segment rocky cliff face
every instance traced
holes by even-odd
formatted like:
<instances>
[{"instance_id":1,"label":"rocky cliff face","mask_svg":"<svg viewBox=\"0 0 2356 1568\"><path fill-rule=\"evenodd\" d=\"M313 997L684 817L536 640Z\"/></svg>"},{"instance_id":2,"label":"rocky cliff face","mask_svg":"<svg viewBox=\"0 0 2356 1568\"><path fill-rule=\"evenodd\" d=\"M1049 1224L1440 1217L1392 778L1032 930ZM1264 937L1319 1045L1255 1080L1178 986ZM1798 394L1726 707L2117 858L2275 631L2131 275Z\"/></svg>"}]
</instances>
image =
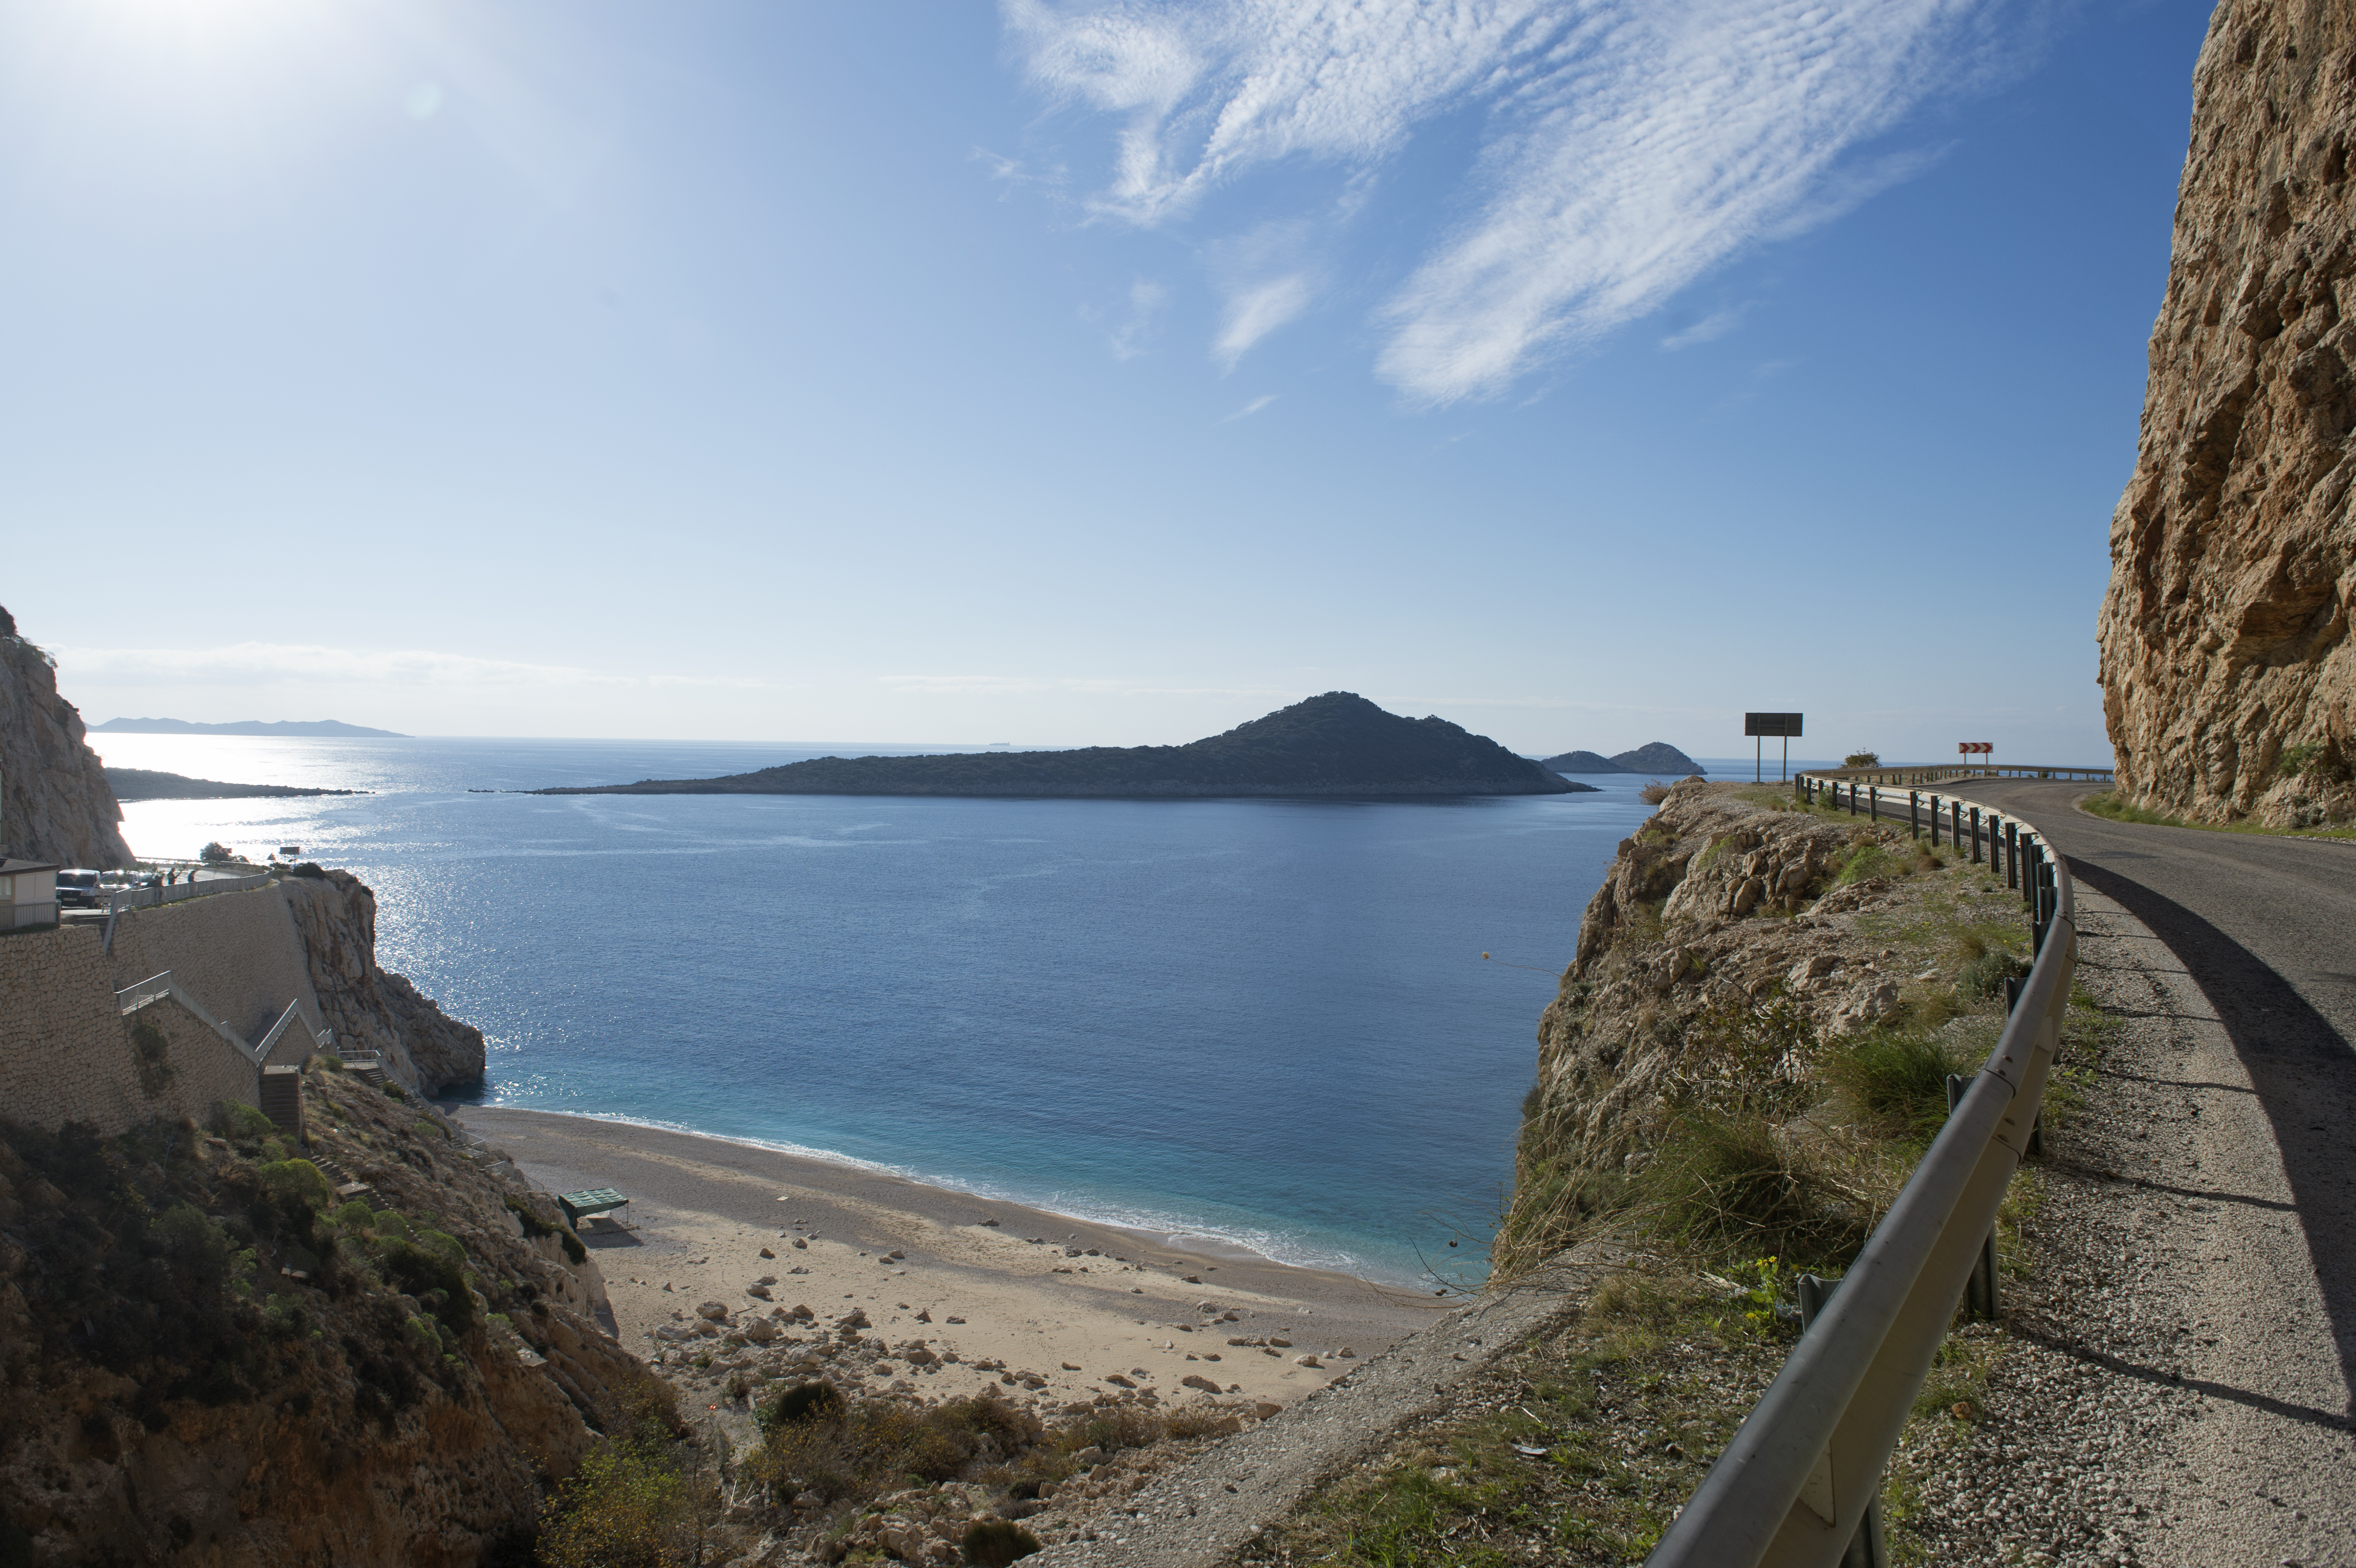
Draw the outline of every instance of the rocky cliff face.
<instances>
[{"instance_id":1,"label":"rocky cliff face","mask_svg":"<svg viewBox=\"0 0 2356 1568\"><path fill-rule=\"evenodd\" d=\"M160 1123L115 1141L0 1126L0 1562L66 1564L166 1563L220 1568L304 1563L403 1568L522 1561L545 1483L571 1473L598 1434L675 1422L669 1393L594 1321L603 1285L546 1195L528 1192L496 1152L466 1149L444 1123L350 1077L312 1071L304 1076L314 1141L291 1145L249 1111L204 1131ZM303 1160L330 1160L370 1189L347 1200Z\"/></svg>"},{"instance_id":2,"label":"rocky cliff face","mask_svg":"<svg viewBox=\"0 0 2356 1568\"><path fill-rule=\"evenodd\" d=\"M2113 575L2099 624L2105 711L2123 792L2144 804L2216 821L2251 815L2279 826L2311 824L2356 812L2349 772L2356 758L2356 656L2348 635L2356 600L2356 530L2348 513L2350 432L2356 427L2356 238L2348 160L2356 132L2356 14L2333 0L2227 0L2217 7L2196 70L2191 146L2182 176L2167 293L2154 333L2137 466L2112 521Z\"/></svg>"},{"instance_id":3,"label":"rocky cliff face","mask_svg":"<svg viewBox=\"0 0 2356 1568\"><path fill-rule=\"evenodd\" d=\"M1911 838L1905 826L1795 809L1741 787L1688 780L1675 786L1644 828L1626 841L1583 918L1575 957L1539 1023L1537 1079L1525 1104L1513 1206L1492 1254L1505 1275L1538 1264L1563 1243L1584 1205L1610 1203L1684 1125L1772 1091L1797 1113L1819 1103L1826 1051L1879 1029L1941 1027L1996 1009L1984 994L1965 1000L1957 989L1964 966L2014 941L2019 901L1988 872Z\"/></svg>"},{"instance_id":4,"label":"rocky cliff face","mask_svg":"<svg viewBox=\"0 0 2356 1568\"><path fill-rule=\"evenodd\" d=\"M77 709L58 695L54 667L37 647L18 635L13 616L0 608L0 849L19 857L101 869L129 866L134 859L120 830L121 812L98 759L86 743L84 725Z\"/></svg>"},{"instance_id":5,"label":"rocky cliff face","mask_svg":"<svg viewBox=\"0 0 2356 1568\"><path fill-rule=\"evenodd\" d=\"M289 877L282 884L295 918L324 1019L334 1031L339 1050L379 1051L394 1075L430 1097L448 1085L479 1081L486 1068L486 1044L480 1030L450 1018L402 975L382 969L376 961L376 901L372 891L348 872L333 869L321 878Z\"/></svg>"}]
</instances>

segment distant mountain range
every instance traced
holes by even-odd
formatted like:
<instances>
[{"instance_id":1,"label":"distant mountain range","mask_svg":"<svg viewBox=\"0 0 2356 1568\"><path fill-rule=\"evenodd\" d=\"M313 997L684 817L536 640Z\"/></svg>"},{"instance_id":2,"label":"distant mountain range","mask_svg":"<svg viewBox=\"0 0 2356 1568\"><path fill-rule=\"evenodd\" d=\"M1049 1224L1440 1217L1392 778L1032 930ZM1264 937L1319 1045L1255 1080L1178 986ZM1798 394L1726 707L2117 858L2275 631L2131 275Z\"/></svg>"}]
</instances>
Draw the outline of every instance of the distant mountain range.
<instances>
[{"instance_id":1,"label":"distant mountain range","mask_svg":"<svg viewBox=\"0 0 2356 1568\"><path fill-rule=\"evenodd\" d=\"M1706 771L1675 747L1657 741L1607 758L1588 751L1572 751L1542 760L1541 765L1562 774L1633 773L1686 775L1702 773Z\"/></svg>"},{"instance_id":2,"label":"distant mountain range","mask_svg":"<svg viewBox=\"0 0 2356 1568\"><path fill-rule=\"evenodd\" d=\"M114 719L91 728L92 732L146 734L201 734L273 737L409 738L398 732L348 724L337 720L206 723L167 719Z\"/></svg>"},{"instance_id":3,"label":"distant mountain range","mask_svg":"<svg viewBox=\"0 0 2356 1568\"><path fill-rule=\"evenodd\" d=\"M1162 798L1325 795L1357 797L1546 795L1592 791L1437 716L1415 720L1389 713L1358 695L1336 691L1314 697L1213 737L1183 745L858 758L827 757L723 777L542 790L544 795L772 794Z\"/></svg>"}]
</instances>

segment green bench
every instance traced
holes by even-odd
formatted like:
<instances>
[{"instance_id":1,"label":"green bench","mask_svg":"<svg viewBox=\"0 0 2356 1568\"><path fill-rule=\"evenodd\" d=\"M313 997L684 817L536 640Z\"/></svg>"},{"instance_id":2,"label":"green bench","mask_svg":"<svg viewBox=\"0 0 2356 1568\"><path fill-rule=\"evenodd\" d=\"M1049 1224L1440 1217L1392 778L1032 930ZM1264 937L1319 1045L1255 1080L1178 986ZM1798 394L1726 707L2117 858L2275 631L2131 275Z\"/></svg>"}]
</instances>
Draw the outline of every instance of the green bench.
<instances>
[{"instance_id":1,"label":"green bench","mask_svg":"<svg viewBox=\"0 0 2356 1568\"><path fill-rule=\"evenodd\" d=\"M615 1189L588 1189L558 1195L557 1200L568 1222L577 1232L584 1220L626 1209L630 1200Z\"/></svg>"}]
</instances>

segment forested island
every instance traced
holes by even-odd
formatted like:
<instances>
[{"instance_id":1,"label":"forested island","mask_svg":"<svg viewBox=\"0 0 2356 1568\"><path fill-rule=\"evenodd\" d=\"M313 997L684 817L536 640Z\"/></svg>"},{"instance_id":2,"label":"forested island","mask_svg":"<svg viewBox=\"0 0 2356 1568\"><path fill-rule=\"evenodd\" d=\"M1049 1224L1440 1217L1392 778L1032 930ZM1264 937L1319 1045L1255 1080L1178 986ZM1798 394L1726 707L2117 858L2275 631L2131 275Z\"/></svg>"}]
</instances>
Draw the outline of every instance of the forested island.
<instances>
[{"instance_id":1,"label":"forested island","mask_svg":"<svg viewBox=\"0 0 2356 1568\"><path fill-rule=\"evenodd\" d=\"M1388 712L1356 694L1335 691L1314 697L1214 736L1183 745L908 756L827 757L716 778L552 788L531 793L549 795L766 794L1173 798L1269 795L1402 796L1547 795L1592 791L1436 715L1415 720Z\"/></svg>"}]
</instances>

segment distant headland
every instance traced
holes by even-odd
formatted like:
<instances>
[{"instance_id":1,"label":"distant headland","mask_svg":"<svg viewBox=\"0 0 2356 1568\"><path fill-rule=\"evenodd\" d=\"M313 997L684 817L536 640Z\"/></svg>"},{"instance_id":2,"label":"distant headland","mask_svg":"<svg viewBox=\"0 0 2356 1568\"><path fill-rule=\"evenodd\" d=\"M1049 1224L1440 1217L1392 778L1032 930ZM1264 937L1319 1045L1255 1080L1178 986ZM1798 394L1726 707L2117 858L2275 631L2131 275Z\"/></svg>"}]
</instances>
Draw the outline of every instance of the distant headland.
<instances>
[{"instance_id":1,"label":"distant headland","mask_svg":"<svg viewBox=\"0 0 2356 1568\"><path fill-rule=\"evenodd\" d=\"M1657 741L1607 758L1588 751L1572 751L1541 760L1541 765L1562 774L1639 773L1683 776L1704 773L1706 770L1680 751L1665 742Z\"/></svg>"},{"instance_id":2,"label":"distant headland","mask_svg":"<svg viewBox=\"0 0 2356 1568\"><path fill-rule=\"evenodd\" d=\"M188 800L260 797L275 798L341 795L371 793L346 788L329 788L241 784L195 778L166 772L108 766L103 773L117 803L168 799Z\"/></svg>"},{"instance_id":3,"label":"distant headland","mask_svg":"<svg viewBox=\"0 0 2356 1568\"><path fill-rule=\"evenodd\" d=\"M722 777L541 790L542 795L771 794L1144 798L1321 795L1365 797L1549 795L1592 791L1437 716L1413 720L1392 714L1356 694L1336 691L1317 696L1212 737L1182 745L905 756L827 757Z\"/></svg>"},{"instance_id":4,"label":"distant headland","mask_svg":"<svg viewBox=\"0 0 2356 1568\"><path fill-rule=\"evenodd\" d=\"M240 721L221 723L191 722L174 719L116 719L91 727L92 732L135 734L195 734L274 737L406 738L400 732L349 724L331 720L310 721Z\"/></svg>"}]
</instances>

